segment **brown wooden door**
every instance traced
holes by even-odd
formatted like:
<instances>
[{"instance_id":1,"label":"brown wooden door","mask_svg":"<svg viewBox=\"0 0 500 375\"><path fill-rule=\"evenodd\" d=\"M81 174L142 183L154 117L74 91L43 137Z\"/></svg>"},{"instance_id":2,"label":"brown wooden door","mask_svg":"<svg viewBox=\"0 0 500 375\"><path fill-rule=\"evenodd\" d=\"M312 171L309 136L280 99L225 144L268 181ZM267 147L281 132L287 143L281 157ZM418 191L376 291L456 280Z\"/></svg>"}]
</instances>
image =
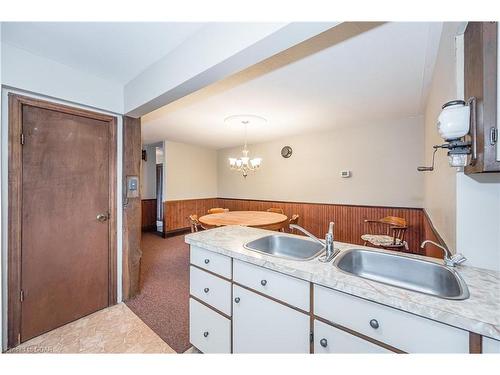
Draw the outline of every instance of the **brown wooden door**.
<instances>
[{"instance_id":1,"label":"brown wooden door","mask_svg":"<svg viewBox=\"0 0 500 375\"><path fill-rule=\"evenodd\" d=\"M108 221L97 221L97 215L110 212L110 186L109 165L110 149L109 122L43 108L25 105L22 110L22 131L24 135L24 144L22 148L22 210L21 287L24 297L21 307L21 342L108 306L110 261L109 248L110 233Z\"/></svg>"}]
</instances>

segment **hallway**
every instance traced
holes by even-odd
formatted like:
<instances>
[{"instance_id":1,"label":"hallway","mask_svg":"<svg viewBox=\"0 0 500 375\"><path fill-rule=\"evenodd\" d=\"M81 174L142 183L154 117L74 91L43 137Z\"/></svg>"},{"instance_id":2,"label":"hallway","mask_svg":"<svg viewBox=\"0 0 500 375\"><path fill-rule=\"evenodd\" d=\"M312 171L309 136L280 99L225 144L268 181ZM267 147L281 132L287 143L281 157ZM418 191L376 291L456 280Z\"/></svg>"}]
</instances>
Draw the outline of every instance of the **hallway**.
<instances>
[{"instance_id":1,"label":"hallway","mask_svg":"<svg viewBox=\"0 0 500 375\"><path fill-rule=\"evenodd\" d=\"M181 235L164 239L156 234L145 232L142 236L141 246L143 253L141 267L141 291L137 296L126 302L128 307L172 348L178 353L182 353L189 349L189 308L188 304L189 294L189 246L183 242L185 236Z\"/></svg>"}]
</instances>

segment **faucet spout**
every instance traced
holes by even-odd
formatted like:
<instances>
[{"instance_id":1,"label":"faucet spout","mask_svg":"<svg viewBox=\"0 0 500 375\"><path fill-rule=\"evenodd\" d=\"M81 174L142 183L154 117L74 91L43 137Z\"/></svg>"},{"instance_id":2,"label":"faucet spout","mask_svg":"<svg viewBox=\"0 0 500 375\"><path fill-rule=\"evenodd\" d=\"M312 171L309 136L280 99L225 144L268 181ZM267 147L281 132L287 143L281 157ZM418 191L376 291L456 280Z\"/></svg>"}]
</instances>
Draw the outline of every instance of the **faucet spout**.
<instances>
[{"instance_id":1,"label":"faucet spout","mask_svg":"<svg viewBox=\"0 0 500 375\"><path fill-rule=\"evenodd\" d=\"M334 222L329 222L329 228L324 241L319 239L305 229L295 224L290 224L289 226L291 229L295 229L301 231L312 239L324 246L326 251L324 255L320 256L319 261L324 262L329 262L337 255L339 251L334 248Z\"/></svg>"},{"instance_id":2,"label":"faucet spout","mask_svg":"<svg viewBox=\"0 0 500 375\"><path fill-rule=\"evenodd\" d=\"M445 265L447 266L454 267L466 261L468 259L461 254L457 254L453 255L449 249L433 241L429 240L424 240L426 241L423 241L420 247L424 249L427 244L432 244L438 248L443 251L443 260Z\"/></svg>"}]
</instances>

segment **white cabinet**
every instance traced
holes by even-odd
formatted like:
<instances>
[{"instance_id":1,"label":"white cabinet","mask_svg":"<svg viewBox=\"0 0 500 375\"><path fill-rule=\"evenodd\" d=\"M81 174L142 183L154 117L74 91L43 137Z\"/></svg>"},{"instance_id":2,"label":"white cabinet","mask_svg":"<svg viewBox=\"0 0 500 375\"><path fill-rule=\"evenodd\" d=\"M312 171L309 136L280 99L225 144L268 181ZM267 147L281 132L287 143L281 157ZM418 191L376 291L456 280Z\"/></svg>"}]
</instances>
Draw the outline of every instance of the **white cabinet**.
<instances>
[{"instance_id":1,"label":"white cabinet","mask_svg":"<svg viewBox=\"0 0 500 375\"><path fill-rule=\"evenodd\" d=\"M314 290L314 314L338 325L345 327L398 349L410 353L469 353L469 332L459 329L376 303L372 302L324 287L315 285Z\"/></svg>"},{"instance_id":2,"label":"white cabinet","mask_svg":"<svg viewBox=\"0 0 500 375\"><path fill-rule=\"evenodd\" d=\"M245 262L235 259L233 262L233 277L234 281L240 284L284 302L305 311L310 311L310 286L309 282L290 276Z\"/></svg>"},{"instance_id":3,"label":"white cabinet","mask_svg":"<svg viewBox=\"0 0 500 375\"><path fill-rule=\"evenodd\" d=\"M310 345L310 316L305 314L241 287L233 285L233 353L309 353Z\"/></svg>"},{"instance_id":4,"label":"white cabinet","mask_svg":"<svg viewBox=\"0 0 500 375\"><path fill-rule=\"evenodd\" d=\"M483 335L482 348L482 352L485 353L491 354L492 353L500 353L500 341L484 336Z\"/></svg>"},{"instance_id":5,"label":"white cabinet","mask_svg":"<svg viewBox=\"0 0 500 375\"><path fill-rule=\"evenodd\" d=\"M323 353L394 353L389 350L346 332L324 323L317 320L314 321L314 353L322 354Z\"/></svg>"},{"instance_id":6,"label":"white cabinet","mask_svg":"<svg viewBox=\"0 0 500 375\"><path fill-rule=\"evenodd\" d=\"M189 327L190 343L204 353L231 353L231 321L195 300L190 297L190 322Z\"/></svg>"},{"instance_id":7,"label":"white cabinet","mask_svg":"<svg viewBox=\"0 0 500 375\"><path fill-rule=\"evenodd\" d=\"M221 278L199 269L191 265L190 270L190 294L195 297L205 302L216 309L229 316L231 313L231 283Z\"/></svg>"},{"instance_id":8,"label":"white cabinet","mask_svg":"<svg viewBox=\"0 0 500 375\"><path fill-rule=\"evenodd\" d=\"M231 279L232 273L231 258L224 255L220 254L204 249L194 246L190 246L190 263L196 266L207 270L223 277L227 279Z\"/></svg>"}]
</instances>

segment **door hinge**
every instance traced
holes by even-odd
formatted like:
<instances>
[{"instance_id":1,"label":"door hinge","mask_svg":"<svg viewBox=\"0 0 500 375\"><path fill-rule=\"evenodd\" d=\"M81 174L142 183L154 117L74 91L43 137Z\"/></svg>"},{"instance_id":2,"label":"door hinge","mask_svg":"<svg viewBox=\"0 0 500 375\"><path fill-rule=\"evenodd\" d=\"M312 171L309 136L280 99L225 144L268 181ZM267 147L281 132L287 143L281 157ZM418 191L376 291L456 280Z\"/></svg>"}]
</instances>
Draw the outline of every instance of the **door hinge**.
<instances>
[{"instance_id":1,"label":"door hinge","mask_svg":"<svg viewBox=\"0 0 500 375\"><path fill-rule=\"evenodd\" d=\"M490 132L490 143L491 145L495 145L497 143L498 139L498 128L496 127L491 127Z\"/></svg>"},{"instance_id":2,"label":"door hinge","mask_svg":"<svg viewBox=\"0 0 500 375\"><path fill-rule=\"evenodd\" d=\"M20 292L20 302L23 302L24 300L24 292L22 289Z\"/></svg>"},{"instance_id":3,"label":"door hinge","mask_svg":"<svg viewBox=\"0 0 500 375\"><path fill-rule=\"evenodd\" d=\"M25 143L25 138L24 133L21 133L20 137L20 141L21 145L24 145Z\"/></svg>"},{"instance_id":4,"label":"door hinge","mask_svg":"<svg viewBox=\"0 0 500 375\"><path fill-rule=\"evenodd\" d=\"M314 336L313 332L310 332L310 343L313 343L314 341Z\"/></svg>"}]
</instances>

